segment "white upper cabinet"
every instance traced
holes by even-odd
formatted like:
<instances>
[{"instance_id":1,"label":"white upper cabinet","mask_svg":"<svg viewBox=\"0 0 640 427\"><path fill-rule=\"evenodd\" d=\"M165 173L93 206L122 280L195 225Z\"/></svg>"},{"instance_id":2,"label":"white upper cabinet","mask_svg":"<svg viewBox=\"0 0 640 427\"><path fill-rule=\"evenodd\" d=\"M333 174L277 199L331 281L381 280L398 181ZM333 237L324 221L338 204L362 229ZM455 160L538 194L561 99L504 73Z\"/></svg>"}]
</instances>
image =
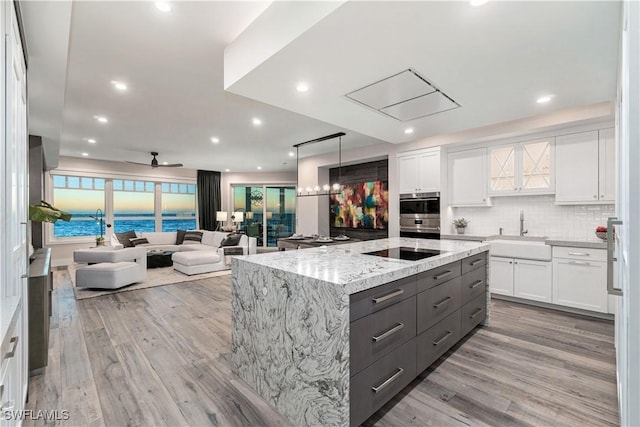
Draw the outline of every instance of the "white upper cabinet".
<instances>
[{"instance_id":1,"label":"white upper cabinet","mask_svg":"<svg viewBox=\"0 0 640 427\"><path fill-rule=\"evenodd\" d=\"M440 192L440 148L436 148L400 153L397 154L398 164L399 194L422 192Z\"/></svg>"},{"instance_id":2,"label":"white upper cabinet","mask_svg":"<svg viewBox=\"0 0 640 427\"><path fill-rule=\"evenodd\" d=\"M475 149L448 153L447 157L448 173L448 182L449 206L489 206L489 201L487 194L487 161L487 148Z\"/></svg>"},{"instance_id":3,"label":"white upper cabinet","mask_svg":"<svg viewBox=\"0 0 640 427\"><path fill-rule=\"evenodd\" d=\"M554 138L543 139L493 147L488 149L489 163L489 185L488 194L494 196L518 195L523 194L549 194L554 192L553 160Z\"/></svg>"},{"instance_id":4,"label":"white upper cabinet","mask_svg":"<svg viewBox=\"0 0 640 427\"><path fill-rule=\"evenodd\" d=\"M615 196L615 145L613 129L605 129L560 136L556 138L556 204L613 203Z\"/></svg>"}]
</instances>

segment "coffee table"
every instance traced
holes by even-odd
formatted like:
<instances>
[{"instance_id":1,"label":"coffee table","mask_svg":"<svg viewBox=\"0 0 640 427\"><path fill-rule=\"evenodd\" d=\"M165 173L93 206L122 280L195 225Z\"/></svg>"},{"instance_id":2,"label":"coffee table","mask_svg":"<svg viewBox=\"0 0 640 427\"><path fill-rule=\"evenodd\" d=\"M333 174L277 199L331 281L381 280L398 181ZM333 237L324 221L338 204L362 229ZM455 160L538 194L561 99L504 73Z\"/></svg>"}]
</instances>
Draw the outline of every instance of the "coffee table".
<instances>
[{"instance_id":1,"label":"coffee table","mask_svg":"<svg viewBox=\"0 0 640 427\"><path fill-rule=\"evenodd\" d=\"M147 268L155 268L168 267L173 265L172 256L176 251L151 251L147 253Z\"/></svg>"}]
</instances>

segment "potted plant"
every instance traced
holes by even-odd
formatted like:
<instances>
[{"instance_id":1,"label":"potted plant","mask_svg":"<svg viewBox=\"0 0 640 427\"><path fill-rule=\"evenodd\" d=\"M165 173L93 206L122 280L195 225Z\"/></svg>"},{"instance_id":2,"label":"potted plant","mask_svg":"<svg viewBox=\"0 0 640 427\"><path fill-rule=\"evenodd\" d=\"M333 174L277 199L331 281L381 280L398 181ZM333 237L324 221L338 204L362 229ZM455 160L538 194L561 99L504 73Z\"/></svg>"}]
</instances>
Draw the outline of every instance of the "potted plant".
<instances>
[{"instance_id":1,"label":"potted plant","mask_svg":"<svg viewBox=\"0 0 640 427\"><path fill-rule=\"evenodd\" d=\"M96 236L95 240L96 242L96 246L104 246L105 244L105 240L104 236Z\"/></svg>"},{"instance_id":2,"label":"potted plant","mask_svg":"<svg viewBox=\"0 0 640 427\"><path fill-rule=\"evenodd\" d=\"M69 213L56 208L50 204L42 200L38 205L29 205L29 220L36 222L43 222L54 223L58 220L69 221L71 220L72 214Z\"/></svg>"},{"instance_id":3,"label":"potted plant","mask_svg":"<svg viewBox=\"0 0 640 427\"><path fill-rule=\"evenodd\" d=\"M455 219L453 222L454 227L456 228L457 234L464 234L465 230L468 225L469 221L464 218L458 218L460 219Z\"/></svg>"}]
</instances>

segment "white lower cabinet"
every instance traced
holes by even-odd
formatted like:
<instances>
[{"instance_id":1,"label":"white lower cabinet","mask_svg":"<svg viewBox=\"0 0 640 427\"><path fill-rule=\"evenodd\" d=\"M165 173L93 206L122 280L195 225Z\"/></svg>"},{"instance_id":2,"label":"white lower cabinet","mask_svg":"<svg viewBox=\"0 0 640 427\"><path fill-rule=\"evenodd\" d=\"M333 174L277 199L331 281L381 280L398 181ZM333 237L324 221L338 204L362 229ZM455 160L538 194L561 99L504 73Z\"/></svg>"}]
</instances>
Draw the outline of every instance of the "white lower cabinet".
<instances>
[{"instance_id":1,"label":"white lower cabinet","mask_svg":"<svg viewBox=\"0 0 640 427\"><path fill-rule=\"evenodd\" d=\"M606 287L607 274L606 251L602 249L559 247L552 248L552 261L538 261L490 256L489 283L491 294L509 296L601 313L615 313L617 301L608 295Z\"/></svg>"},{"instance_id":2,"label":"white lower cabinet","mask_svg":"<svg viewBox=\"0 0 640 427\"><path fill-rule=\"evenodd\" d=\"M608 313L608 296L606 288L606 262L558 258L553 258L554 282L553 303L576 308L604 313Z\"/></svg>"},{"instance_id":3,"label":"white lower cabinet","mask_svg":"<svg viewBox=\"0 0 640 427\"><path fill-rule=\"evenodd\" d=\"M552 264L548 261L536 261L515 259L514 262L514 296L542 302L552 302Z\"/></svg>"},{"instance_id":4,"label":"white lower cabinet","mask_svg":"<svg viewBox=\"0 0 640 427\"><path fill-rule=\"evenodd\" d=\"M511 296L532 300L544 302L551 302L552 298L552 269L551 262L545 261L537 261L496 257L490 257L490 289L492 293L497 294Z\"/></svg>"},{"instance_id":5,"label":"white lower cabinet","mask_svg":"<svg viewBox=\"0 0 640 427\"><path fill-rule=\"evenodd\" d=\"M507 258L496 257L490 256L490 266L489 273L490 277L489 284L490 293L510 296L514 295L513 259Z\"/></svg>"}]
</instances>

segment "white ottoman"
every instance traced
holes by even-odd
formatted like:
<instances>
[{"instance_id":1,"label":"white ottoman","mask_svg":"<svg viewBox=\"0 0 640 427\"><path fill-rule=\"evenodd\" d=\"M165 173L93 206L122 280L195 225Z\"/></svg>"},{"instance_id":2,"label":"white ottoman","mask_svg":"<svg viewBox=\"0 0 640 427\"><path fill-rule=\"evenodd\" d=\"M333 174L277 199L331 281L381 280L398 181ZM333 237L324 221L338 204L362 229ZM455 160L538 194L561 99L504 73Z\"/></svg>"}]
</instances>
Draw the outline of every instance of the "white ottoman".
<instances>
[{"instance_id":1,"label":"white ottoman","mask_svg":"<svg viewBox=\"0 0 640 427\"><path fill-rule=\"evenodd\" d=\"M131 248L115 249L107 247L101 247L103 248L81 249L75 250L73 254L74 261L80 263L99 263L108 262L113 263L125 261L134 261L142 258L146 258L146 248Z\"/></svg>"},{"instance_id":2,"label":"white ottoman","mask_svg":"<svg viewBox=\"0 0 640 427\"><path fill-rule=\"evenodd\" d=\"M146 280L146 269L138 263L129 261L127 262L101 263L80 267L76 270L76 287L81 288L116 289L138 282Z\"/></svg>"},{"instance_id":3,"label":"white ottoman","mask_svg":"<svg viewBox=\"0 0 640 427\"><path fill-rule=\"evenodd\" d=\"M185 274L190 275L199 274L227 269L224 258L220 256L217 252L209 250L211 251L198 251L178 252L173 254L172 257L173 265L174 269Z\"/></svg>"}]
</instances>

